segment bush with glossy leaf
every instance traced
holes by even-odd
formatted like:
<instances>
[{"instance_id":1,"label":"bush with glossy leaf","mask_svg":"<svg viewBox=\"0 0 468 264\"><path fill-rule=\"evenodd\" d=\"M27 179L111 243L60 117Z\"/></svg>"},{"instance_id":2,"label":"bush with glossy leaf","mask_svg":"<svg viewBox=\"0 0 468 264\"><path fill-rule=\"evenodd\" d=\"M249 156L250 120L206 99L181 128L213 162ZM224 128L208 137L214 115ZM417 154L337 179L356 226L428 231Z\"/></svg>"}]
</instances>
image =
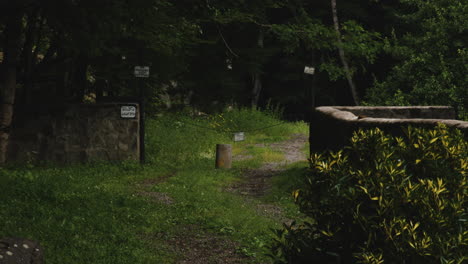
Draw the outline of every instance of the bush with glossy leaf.
<instances>
[{"instance_id":1,"label":"bush with glossy leaf","mask_svg":"<svg viewBox=\"0 0 468 264\"><path fill-rule=\"evenodd\" d=\"M442 125L430 130L409 127L405 130L405 137L392 137L377 129L356 132L351 139L350 146L338 152L311 155L311 167L304 188L293 193L301 209L311 220L301 224L293 224L277 231L277 238L271 252L277 263L441 263L468 263L468 144L459 131L450 130Z\"/></svg>"}]
</instances>

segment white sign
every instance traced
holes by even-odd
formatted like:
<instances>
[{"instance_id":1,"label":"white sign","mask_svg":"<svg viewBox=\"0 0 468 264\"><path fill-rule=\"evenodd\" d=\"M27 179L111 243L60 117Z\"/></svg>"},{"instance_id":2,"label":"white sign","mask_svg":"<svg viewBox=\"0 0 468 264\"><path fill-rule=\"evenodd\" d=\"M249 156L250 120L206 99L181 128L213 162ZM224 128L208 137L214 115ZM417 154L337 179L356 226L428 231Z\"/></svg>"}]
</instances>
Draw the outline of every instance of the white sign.
<instances>
[{"instance_id":1,"label":"white sign","mask_svg":"<svg viewBox=\"0 0 468 264\"><path fill-rule=\"evenodd\" d=\"M236 132L238 133L234 133L234 141L236 142L240 141L244 141L245 140L245 136L244 132Z\"/></svg>"},{"instance_id":2,"label":"white sign","mask_svg":"<svg viewBox=\"0 0 468 264\"><path fill-rule=\"evenodd\" d=\"M304 71L305 74L308 74L313 75L315 72L315 68L313 67L305 66Z\"/></svg>"},{"instance_id":3,"label":"white sign","mask_svg":"<svg viewBox=\"0 0 468 264\"><path fill-rule=\"evenodd\" d=\"M136 118L136 106L121 106L121 118Z\"/></svg>"},{"instance_id":4,"label":"white sign","mask_svg":"<svg viewBox=\"0 0 468 264\"><path fill-rule=\"evenodd\" d=\"M149 76L149 72L150 70L149 66L135 66L134 71L134 73L135 77L146 78L150 77Z\"/></svg>"}]
</instances>

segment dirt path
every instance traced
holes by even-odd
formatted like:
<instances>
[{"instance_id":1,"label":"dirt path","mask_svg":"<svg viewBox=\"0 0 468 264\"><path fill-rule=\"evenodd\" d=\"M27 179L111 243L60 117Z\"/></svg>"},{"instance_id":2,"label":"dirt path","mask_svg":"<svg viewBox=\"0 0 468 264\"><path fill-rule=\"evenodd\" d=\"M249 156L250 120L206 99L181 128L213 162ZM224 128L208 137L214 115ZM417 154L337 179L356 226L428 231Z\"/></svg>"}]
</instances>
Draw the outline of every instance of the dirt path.
<instances>
[{"instance_id":1,"label":"dirt path","mask_svg":"<svg viewBox=\"0 0 468 264\"><path fill-rule=\"evenodd\" d=\"M291 139L277 143L265 144L257 144L258 147L269 147L284 154L284 160L280 162L272 162L263 164L260 168L252 169L248 169L244 171L242 176L243 178L241 182L235 185L230 186L228 190L248 197L260 197L266 194L266 192L271 188L270 178L282 171L282 167L289 164L301 161L305 161L306 157L301 150L307 142L308 139L306 135L296 134Z\"/></svg>"},{"instance_id":2,"label":"dirt path","mask_svg":"<svg viewBox=\"0 0 468 264\"><path fill-rule=\"evenodd\" d=\"M233 264L248 263L250 259L234 249L240 246L235 243L208 232L193 232L192 228L198 228L193 226L183 232L184 236L172 238L170 242L175 246L177 252L184 257L176 264L219 264ZM308 139L306 135L297 134L288 140L276 143L268 144L258 144L257 147L267 147L284 154L284 160L280 162L265 163L260 168L244 170L242 175L242 179L240 183L229 187L227 190L238 194L242 196L247 200L258 198L266 194L271 187L270 178L282 171L284 166L293 163L306 160L306 155L301 151ZM256 203L256 208L258 213L284 222L288 222L291 220L284 217L281 208L275 205L263 203Z\"/></svg>"},{"instance_id":3,"label":"dirt path","mask_svg":"<svg viewBox=\"0 0 468 264\"><path fill-rule=\"evenodd\" d=\"M285 154L285 159L283 162L275 163L268 163L264 165L261 169L265 166L273 166L274 168L296 162L303 161L307 160L302 150L306 143L307 143L308 139L307 135L299 134L295 134L291 139L284 141L267 145L263 144L259 144L259 146L268 146L276 150L281 152Z\"/></svg>"},{"instance_id":4,"label":"dirt path","mask_svg":"<svg viewBox=\"0 0 468 264\"><path fill-rule=\"evenodd\" d=\"M168 242L173 248L175 253L181 256L176 264L238 264L249 263L252 259L235 250L240 246L238 244L211 232L202 229L199 225L184 226L178 235L168 238ZM290 139L282 142L267 144L258 144L257 147L266 147L271 148L284 154L284 160L280 162L265 163L260 168L244 170L242 174L242 180L238 183L227 188L227 191L235 193L245 198L247 203L265 195L271 187L270 178L282 171L285 165L300 161L306 160L305 154L301 151L307 140L307 135L296 134ZM163 203L170 206L173 202L171 198L164 194L152 191L144 190L152 185L157 184L166 180L174 175L171 174L159 179L145 181L141 183L138 195L149 197L156 202ZM257 213L285 222L290 220L285 218L281 209L275 205L256 202ZM246 157L240 157L241 160Z\"/></svg>"},{"instance_id":5,"label":"dirt path","mask_svg":"<svg viewBox=\"0 0 468 264\"><path fill-rule=\"evenodd\" d=\"M293 221L285 216L282 208L276 205L267 203L259 203L257 199L267 194L271 187L271 178L283 171L286 165L297 162L307 160L306 155L301 151L307 142L308 139L306 135L298 134L288 140L276 143L268 144L261 144L255 145L261 147L269 147L284 154L284 160L280 162L272 162L263 164L260 168L245 170L242 175L242 180L238 183L229 187L227 190L243 196L247 203L251 203L255 204L257 213L284 223L289 223Z\"/></svg>"}]
</instances>

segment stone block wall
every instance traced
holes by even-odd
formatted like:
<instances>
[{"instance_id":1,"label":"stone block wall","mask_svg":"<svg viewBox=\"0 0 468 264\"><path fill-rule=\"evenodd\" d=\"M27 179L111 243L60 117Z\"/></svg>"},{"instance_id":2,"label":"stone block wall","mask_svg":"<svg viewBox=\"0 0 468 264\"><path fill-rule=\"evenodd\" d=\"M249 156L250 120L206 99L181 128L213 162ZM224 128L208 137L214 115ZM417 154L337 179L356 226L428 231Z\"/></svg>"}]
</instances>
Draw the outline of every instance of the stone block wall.
<instances>
[{"instance_id":1,"label":"stone block wall","mask_svg":"<svg viewBox=\"0 0 468 264\"><path fill-rule=\"evenodd\" d=\"M9 146L9 161L16 162L33 161L48 161L62 163L78 163L94 161L110 161L139 160L140 145L139 134L139 111L138 104L132 103L104 103L106 104L72 105L62 106L35 116L29 114L24 117L15 118L16 122L13 124L11 140ZM121 106L133 106L137 109L135 118L121 118Z\"/></svg>"},{"instance_id":2,"label":"stone block wall","mask_svg":"<svg viewBox=\"0 0 468 264\"><path fill-rule=\"evenodd\" d=\"M408 126L432 128L439 123L443 123L450 127L459 128L468 138L468 122L455 120L455 112L452 107L440 106L422 106L400 107L391 106L389 107L361 107L339 106L324 106L315 108L310 127L310 147L311 153L327 150L337 150L347 145L350 138L355 130L362 128L373 128L377 127L396 136L402 136L403 132L402 128Z\"/></svg>"}]
</instances>

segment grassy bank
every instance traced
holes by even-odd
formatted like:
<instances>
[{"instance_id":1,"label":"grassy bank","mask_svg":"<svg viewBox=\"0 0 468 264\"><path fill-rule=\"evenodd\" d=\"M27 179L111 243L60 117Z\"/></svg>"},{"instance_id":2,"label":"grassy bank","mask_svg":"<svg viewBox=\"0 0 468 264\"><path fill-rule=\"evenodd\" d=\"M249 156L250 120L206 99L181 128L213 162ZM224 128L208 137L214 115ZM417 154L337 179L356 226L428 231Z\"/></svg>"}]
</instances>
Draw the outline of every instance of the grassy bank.
<instances>
[{"instance_id":1,"label":"grassy bank","mask_svg":"<svg viewBox=\"0 0 468 264\"><path fill-rule=\"evenodd\" d=\"M210 234L218 239L231 240L238 253L250 257L249 261L256 263L268 260L264 257L264 246L270 239L269 229L280 227L281 221L258 212L256 204L268 202L279 206L290 216L298 213L290 197L290 191L298 182L306 164L297 164L272 179L273 187L265 197L249 200L226 190L228 186L240 180L239 176L244 169L258 167L263 162L283 159L281 154L271 149L259 147L255 144L285 140L296 133L306 133L306 125L302 123L282 123L275 113L243 109L194 118L184 114L170 114L150 120L147 126L147 149L148 163L142 166L136 163L79 165L71 166L25 166L0 169L0 225L0 237L24 237L39 241L44 246L47 263L174 263L181 255L176 249L178 241L184 237ZM234 154L245 155L246 159L235 163L233 170L214 170L214 149L216 143L229 143L234 145ZM246 141L233 143L232 136L233 131L246 131Z\"/></svg>"}]
</instances>

